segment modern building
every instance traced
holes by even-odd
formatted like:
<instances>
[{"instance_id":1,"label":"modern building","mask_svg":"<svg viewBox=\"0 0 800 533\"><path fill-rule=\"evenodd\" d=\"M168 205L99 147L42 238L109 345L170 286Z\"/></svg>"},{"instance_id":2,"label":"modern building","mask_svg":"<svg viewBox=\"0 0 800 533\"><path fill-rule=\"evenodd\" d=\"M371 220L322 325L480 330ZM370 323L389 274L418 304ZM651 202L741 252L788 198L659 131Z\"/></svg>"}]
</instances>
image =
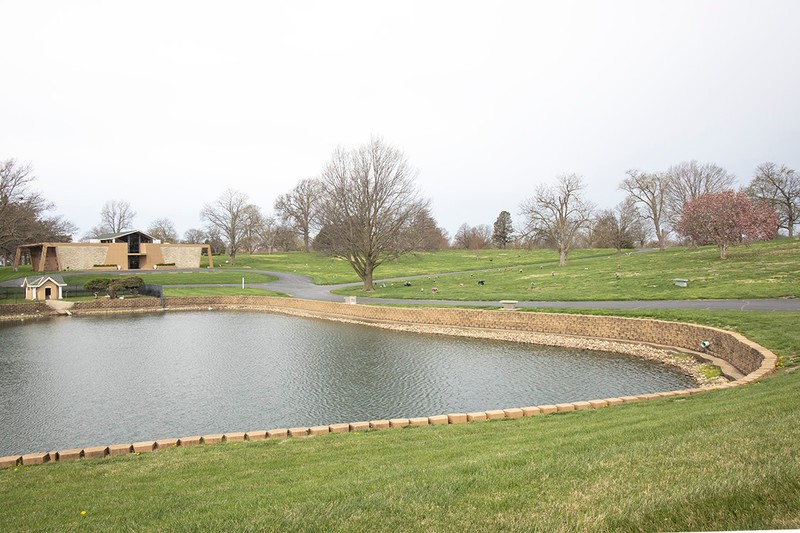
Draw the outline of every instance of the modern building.
<instances>
[{"instance_id":1,"label":"modern building","mask_svg":"<svg viewBox=\"0 0 800 533\"><path fill-rule=\"evenodd\" d=\"M153 269L163 266L173 266L177 268L199 268L202 254L207 252L209 260L209 267L213 267L210 245L204 244L175 244L163 243L144 232L133 230L114 234L104 235L85 243L40 243L17 246L13 268L18 268L23 251L28 251L33 271L49 271L107 269L112 268L120 270Z\"/></svg>"},{"instance_id":2,"label":"modern building","mask_svg":"<svg viewBox=\"0 0 800 533\"><path fill-rule=\"evenodd\" d=\"M30 300L38 300L63 299L63 295L62 291L63 287L67 286L62 277L57 275L49 275L29 278L25 277L21 286L25 291L25 299Z\"/></svg>"}]
</instances>

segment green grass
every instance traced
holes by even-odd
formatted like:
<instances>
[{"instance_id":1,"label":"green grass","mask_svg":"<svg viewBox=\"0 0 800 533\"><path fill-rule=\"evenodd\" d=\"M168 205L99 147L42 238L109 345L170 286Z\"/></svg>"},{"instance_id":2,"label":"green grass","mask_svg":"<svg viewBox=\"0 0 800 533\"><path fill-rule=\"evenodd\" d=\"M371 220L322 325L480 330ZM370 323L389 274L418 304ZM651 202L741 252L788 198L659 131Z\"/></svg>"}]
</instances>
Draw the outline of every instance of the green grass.
<instances>
[{"instance_id":1,"label":"green grass","mask_svg":"<svg viewBox=\"0 0 800 533\"><path fill-rule=\"evenodd\" d=\"M181 272L141 273L118 275L119 274L94 273L71 275L64 278L68 284L82 286L87 282L94 279L104 278L113 279L134 276L141 277L147 283L166 285L231 284L241 285L243 276L246 284L257 283L267 283L277 280L275 276L253 272L246 273L214 270L205 271L185 273Z\"/></svg>"},{"instance_id":2,"label":"green grass","mask_svg":"<svg viewBox=\"0 0 800 533\"><path fill-rule=\"evenodd\" d=\"M243 289L240 287L168 287L163 290L165 297L189 297L212 296L272 296L285 297L285 294L273 291L246 287Z\"/></svg>"},{"instance_id":3,"label":"green grass","mask_svg":"<svg viewBox=\"0 0 800 533\"><path fill-rule=\"evenodd\" d=\"M408 280L413 284L407 288L401 281L376 284L376 291L369 295L374 297L470 301L510 299L526 301L631 300L800 297L800 242L783 240L732 249L727 260L719 260L716 247L678 248L619 256L596 250L585 250L586 255L573 254L566 267L559 268L554 261L546 262L532 260L512 266L488 267L485 261L480 261L486 269L480 272L464 272L469 265L463 262L455 262L438 271L431 270L425 278ZM335 291L342 294L364 294L360 286ZM678 287L672 281L677 278L689 279L688 287ZM499 264L502 252L494 250L495 260ZM504 252L505 260L510 260L515 251ZM375 277L389 277L386 272L378 270ZM442 275L458 270L462 273ZM478 285L477 280L484 280L484 285ZM439 291L435 294L431 291L434 286ZM446 256L451 252L438 252Z\"/></svg>"}]
</instances>

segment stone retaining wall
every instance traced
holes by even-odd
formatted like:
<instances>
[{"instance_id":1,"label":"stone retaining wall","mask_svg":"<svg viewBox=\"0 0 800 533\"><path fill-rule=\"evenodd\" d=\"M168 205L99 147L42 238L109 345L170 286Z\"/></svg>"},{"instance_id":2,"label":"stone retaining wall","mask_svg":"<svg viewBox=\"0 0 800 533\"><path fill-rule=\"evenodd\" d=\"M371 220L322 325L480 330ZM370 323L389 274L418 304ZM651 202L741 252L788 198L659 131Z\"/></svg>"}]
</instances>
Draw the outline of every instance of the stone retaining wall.
<instances>
[{"instance_id":1,"label":"stone retaining wall","mask_svg":"<svg viewBox=\"0 0 800 533\"><path fill-rule=\"evenodd\" d=\"M465 309L408 308L354 305L276 297L189 297L167 299L167 309L202 309L263 310L277 312L298 311L322 318L342 318L366 324L384 323L531 332L599 338L645 343L697 351L702 341L710 342L707 353L729 362L746 376L733 382L711 387L557 404L411 418L402 418L294 428L285 428L178 438L0 457L0 468L102 457L121 454L149 452L180 446L278 438L315 436L320 434L423 425L454 424L501 418L516 418L576 410L591 409L660 398L692 395L707 390L720 390L756 381L774 371L777 358L772 352L735 333L703 326L647 319L582 315ZM72 312L86 314L112 312L153 311L161 309L158 299L139 298L127 300L99 300L75 303ZM25 313L33 316L51 311L43 304L17 305Z\"/></svg>"},{"instance_id":2,"label":"stone retaining wall","mask_svg":"<svg viewBox=\"0 0 800 533\"><path fill-rule=\"evenodd\" d=\"M533 332L601 338L674 347L698 352L702 341L710 342L707 353L730 363L743 374L748 374L760 368L766 357L771 357L772 365L777 360L773 354L738 334L710 327L658 320L620 317L508 311L493 311L457 308L413 308L361 305L272 297L231 297L170 298L166 301L168 308L188 308L269 309L277 311L284 309L300 310L322 316L338 316L366 323L385 322Z\"/></svg>"}]
</instances>

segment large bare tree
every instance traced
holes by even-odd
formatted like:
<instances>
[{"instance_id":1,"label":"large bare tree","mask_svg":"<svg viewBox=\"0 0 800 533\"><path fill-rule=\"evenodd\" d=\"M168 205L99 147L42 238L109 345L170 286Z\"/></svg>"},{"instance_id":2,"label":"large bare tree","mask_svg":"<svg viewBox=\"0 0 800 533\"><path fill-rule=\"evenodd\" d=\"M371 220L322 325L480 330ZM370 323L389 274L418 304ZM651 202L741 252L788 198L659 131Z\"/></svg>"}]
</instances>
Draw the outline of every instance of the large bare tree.
<instances>
[{"instance_id":1,"label":"large bare tree","mask_svg":"<svg viewBox=\"0 0 800 533\"><path fill-rule=\"evenodd\" d=\"M288 193L278 196L274 204L275 211L282 221L291 223L296 226L303 239L305 250L308 253L310 246L310 236L312 231L318 228L319 210L321 183L315 179L303 179Z\"/></svg>"},{"instance_id":2,"label":"large bare tree","mask_svg":"<svg viewBox=\"0 0 800 533\"><path fill-rule=\"evenodd\" d=\"M780 165L770 162L765 162L757 167L753 179L746 189L746 193L754 200L765 202L773 208L778 215L779 229L785 229L788 233L789 238L794 238L794 228L800 221L800 174L785 165Z\"/></svg>"},{"instance_id":3,"label":"large bare tree","mask_svg":"<svg viewBox=\"0 0 800 533\"><path fill-rule=\"evenodd\" d=\"M101 210L101 223L100 227L107 233L118 233L131 228L133 220L136 215L128 201L124 200L112 200L105 203Z\"/></svg>"},{"instance_id":4,"label":"large bare tree","mask_svg":"<svg viewBox=\"0 0 800 533\"><path fill-rule=\"evenodd\" d=\"M163 217L152 222L148 228L148 234L164 243L174 243L178 241L178 234L173 222L169 218Z\"/></svg>"},{"instance_id":5,"label":"large bare tree","mask_svg":"<svg viewBox=\"0 0 800 533\"><path fill-rule=\"evenodd\" d=\"M30 165L20 165L13 158L0 162L0 257L2 263L6 263L15 255L17 245L48 241L72 241L72 235L77 229L72 223L58 215L47 217L45 213L55 207L38 192L30 189L36 178Z\"/></svg>"},{"instance_id":6,"label":"large bare tree","mask_svg":"<svg viewBox=\"0 0 800 533\"><path fill-rule=\"evenodd\" d=\"M717 193L734 188L735 177L723 168L713 163L701 163L693 160L688 162L684 162L671 166L665 174L668 181L667 196L667 209L670 221L673 225L680 219L683 208L686 203L705 194Z\"/></svg>"},{"instance_id":7,"label":"large bare tree","mask_svg":"<svg viewBox=\"0 0 800 533\"><path fill-rule=\"evenodd\" d=\"M635 169L631 169L626 172L629 176L620 184L620 189L626 191L635 202L642 204L645 218L650 220L653 224L655 234L660 250L664 250L666 246L666 237L669 232L665 227L667 217L666 213L667 197L669 189L669 179L665 174L656 172L652 173L643 172Z\"/></svg>"},{"instance_id":8,"label":"large bare tree","mask_svg":"<svg viewBox=\"0 0 800 533\"><path fill-rule=\"evenodd\" d=\"M413 219L428 206L428 201L421 198L415 184L417 171L410 166L403 152L387 144L379 138L373 138L368 144L349 150L338 148L321 174L323 197L321 205L322 238L314 241L324 247L322 251L347 261L362 280L364 291L373 291L373 271L393 255L409 251L397 248L404 241L400 237Z\"/></svg>"},{"instance_id":9,"label":"large bare tree","mask_svg":"<svg viewBox=\"0 0 800 533\"><path fill-rule=\"evenodd\" d=\"M535 196L525 201L521 206L521 212L526 221L526 235L553 243L558 251L560 266L566 266L568 254L580 232L590 224L594 205L582 197L582 192L585 186L581 177L576 174L564 174L557 177L557 183L553 186L540 186L537 190Z\"/></svg>"},{"instance_id":10,"label":"large bare tree","mask_svg":"<svg viewBox=\"0 0 800 533\"><path fill-rule=\"evenodd\" d=\"M240 247L240 241L245 237L247 229L249 204L247 195L238 191L228 189L212 203L205 205L201 211L200 216L207 226L208 233L218 232L220 237L224 240L231 258L231 264L236 265L236 255Z\"/></svg>"}]
</instances>

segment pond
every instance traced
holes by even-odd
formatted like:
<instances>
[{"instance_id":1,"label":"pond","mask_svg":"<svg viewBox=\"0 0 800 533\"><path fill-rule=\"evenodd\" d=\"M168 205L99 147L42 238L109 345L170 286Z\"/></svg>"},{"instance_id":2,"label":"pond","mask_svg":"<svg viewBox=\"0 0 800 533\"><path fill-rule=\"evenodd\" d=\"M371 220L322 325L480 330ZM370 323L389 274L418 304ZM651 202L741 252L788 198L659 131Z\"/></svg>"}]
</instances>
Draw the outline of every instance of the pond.
<instances>
[{"instance_id":1,"label":"pond","mask_svg":"<svg viewBox=\"0 0 800 533\"><path fill-rule=\"evenodd\" d=\"M676 370L626 355L495 341L396 332L365 326L255 312L189 312L175 313L56 318L22 323L0 323L0 456L184 436L477 411L629 395L693 387L691 379Z\"/></svg>"}]
</instances>

